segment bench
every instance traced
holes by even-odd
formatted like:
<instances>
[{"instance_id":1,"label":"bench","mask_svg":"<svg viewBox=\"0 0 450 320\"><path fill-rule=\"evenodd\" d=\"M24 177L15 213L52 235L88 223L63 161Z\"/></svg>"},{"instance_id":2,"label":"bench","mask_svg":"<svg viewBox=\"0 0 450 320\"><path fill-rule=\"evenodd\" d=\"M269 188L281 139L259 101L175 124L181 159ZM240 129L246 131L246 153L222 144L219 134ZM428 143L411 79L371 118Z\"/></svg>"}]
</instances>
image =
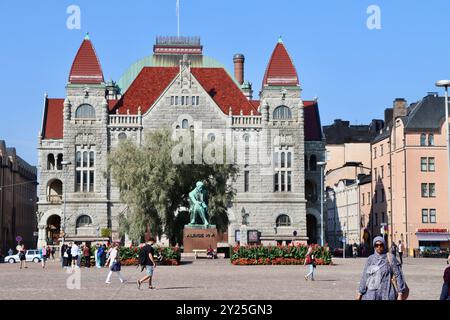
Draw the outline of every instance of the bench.
<instances>
[{"instance_id":1,"label":"bench","mask_svg":"<svg viewBox=\"0 0 450 320\"><path fill-rule=\"evenodd\" d=\"M199 254L204 254L206 258L207 256L207 250L205 249L194 249L193 252L195 256L195 258L196 260Z\"/></svg>"}]
</instances>

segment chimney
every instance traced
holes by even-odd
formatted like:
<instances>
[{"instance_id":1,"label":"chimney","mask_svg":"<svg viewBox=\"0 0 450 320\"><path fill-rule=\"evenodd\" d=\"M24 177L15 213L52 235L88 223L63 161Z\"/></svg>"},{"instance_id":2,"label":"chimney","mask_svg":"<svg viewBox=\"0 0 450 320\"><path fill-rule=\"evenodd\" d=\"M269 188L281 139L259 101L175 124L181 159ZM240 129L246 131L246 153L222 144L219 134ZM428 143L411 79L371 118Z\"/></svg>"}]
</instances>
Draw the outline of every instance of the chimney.
<instances>
[{"instance_id":1,"label":"chimney","mask_svg":"<svg viewBox=\"0 0 450 320\"><path fill-rule=\"evenodd\" d=\"M394 100L393 109L393 117L394 119L400 116L406 116L407 114L407 103L405 99L403 98L397 98Z\"/></svg>"},{"instance_id":2,"label":"chimney","mask_svg":"<svg viewBox=\"0 0 450 320\"><path fill-rule=\"evenodd\" d=\"M245 58L243 54L236 54L233 56L234 68L234 74L236 81L240 84L238 85L242 85L244 81L244 64Z\"/></svg>"},{"instance_id":3,"label":"chimney","mask_svg":"<svg viewBox=\"0 0 450 320\"><path fill-rule=\"evenodd\" d=\"M384 112L384 123L387 124L393 119L393 108L386 108Z\"/></svg>"}]
</instances>

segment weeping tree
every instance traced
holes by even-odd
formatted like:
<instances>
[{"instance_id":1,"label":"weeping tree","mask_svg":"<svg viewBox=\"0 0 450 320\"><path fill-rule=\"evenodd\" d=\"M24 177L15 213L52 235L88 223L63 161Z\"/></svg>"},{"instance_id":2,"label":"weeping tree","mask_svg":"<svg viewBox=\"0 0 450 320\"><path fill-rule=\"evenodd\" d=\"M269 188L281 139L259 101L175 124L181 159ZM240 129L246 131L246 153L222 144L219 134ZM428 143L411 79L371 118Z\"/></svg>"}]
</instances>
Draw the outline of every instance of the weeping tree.
<instances>
[{"instance_id":1,"label":"weeping tree","mask_svg":"<svg viewBox=\"0 0 450 320\"><path fill-rule=\"evenodd\" d=\"M108 161L108 168L115 184L119 187L121 200L129 207L119 218L120 232L123 236L126 232L132 240L139 241L150 225L150 232L154 235L166 234L172 243L180 242L181 231L187 219L187 212L182 212L176 215L180 208L189 206L188 193L194 188L197 181L203 181L208 191L209 220L211 224L215 224L220 231L225 231L229 224L227 211L236 192L231 186L231 182L235 180L238 170L237 165L227 164L207 164L203 162L199 164L174 164L172 160L172 151L177 142L172 140L172 133L170 129L164 128L145 133L144 143L140 146L129 140L121 141L116 149L110 153Z\"/></svg>"}]
</instances>

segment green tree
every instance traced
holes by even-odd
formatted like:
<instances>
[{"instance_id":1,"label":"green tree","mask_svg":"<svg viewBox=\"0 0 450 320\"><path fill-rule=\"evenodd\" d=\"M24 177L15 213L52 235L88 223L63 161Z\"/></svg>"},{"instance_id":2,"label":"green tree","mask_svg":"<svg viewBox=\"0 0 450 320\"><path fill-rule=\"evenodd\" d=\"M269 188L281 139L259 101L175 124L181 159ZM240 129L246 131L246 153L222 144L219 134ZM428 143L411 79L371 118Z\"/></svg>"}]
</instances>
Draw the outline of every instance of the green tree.
<instances>
[{"instance_id":1,"label":"green tree","mask_svg":"<svg viewBox=\"0 0 450 320\"><path fill-rule=\"evenodd\" d=\"M188 194L195 186L196 181L203 181L208 191L210 223L215 224L220 231L226 231L228 224L227 210L235 194L230 182L235 180L238 170L237 165L225 164L174 164L172 160L172 151L177 142L172 140L172 133L170 129L165 128L146 132L143 144L139 146L133 142L128 140L120 142L117 148L109 154L108 169L111 173L114 182L119 187L121 200L127 205L128 209L120 217L120 232L128 234L132 240L139 241L145 232L148 224L152 234L157 235L166 234L172 242L180 242L180 232L184 225L180 222L186 219L176 219L175 212L181 207L189 207Z\"/></svg>"}]
</instances>

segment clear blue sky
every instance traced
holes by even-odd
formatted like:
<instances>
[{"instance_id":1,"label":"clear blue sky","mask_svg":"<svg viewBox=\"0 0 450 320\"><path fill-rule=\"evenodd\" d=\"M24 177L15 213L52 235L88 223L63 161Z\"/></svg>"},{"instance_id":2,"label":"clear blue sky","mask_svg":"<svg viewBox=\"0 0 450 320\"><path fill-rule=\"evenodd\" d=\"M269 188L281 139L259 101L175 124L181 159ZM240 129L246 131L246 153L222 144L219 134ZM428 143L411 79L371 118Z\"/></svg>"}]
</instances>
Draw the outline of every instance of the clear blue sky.
<instances>
[{"instance_id":1,"label":"clear blue sky","mask_svg":"<svg viewBox=\"0 0 450 320\"><path fill-rule=\"evenodd\" d=\"M308 100L318 95L322 124L329 124L337 117L361 124L367 123L373 118L382 118L384 108L391 106L393 99L404 96L410 103L421 98L429 91L435 91L434 80L450 77L450 47L448 14L450 10L450 0L423 1L389 0L340 0L315 1L297 0L258 1L226 0L181 0L181 35L197 35L201 37L205 54L222 62L232 72L232 55L238 52L246 55L245 78L254 84L254 88L257 93L269 58L280 34L295 64L303 89L303 98ZM177 35L175 0L129 1L111 1L60 0L54 1L0 1L0 87L3 91L0 106L0 139L5 139L8 146L15 146L20 156L32 164L37 164L37 137L41 128L44 91L51 97L64 98L65 86L72 61L85 34L89 32L98 54L106 78L118 80L129 65L152 52L152 46L157 35ZM81 10L81 30L69 30L66 26L67 6L77 4ZM365 12L371 3L381 7L381 30L370 30L365 26L369 15Z\"/></svg>"}]
</instances>

